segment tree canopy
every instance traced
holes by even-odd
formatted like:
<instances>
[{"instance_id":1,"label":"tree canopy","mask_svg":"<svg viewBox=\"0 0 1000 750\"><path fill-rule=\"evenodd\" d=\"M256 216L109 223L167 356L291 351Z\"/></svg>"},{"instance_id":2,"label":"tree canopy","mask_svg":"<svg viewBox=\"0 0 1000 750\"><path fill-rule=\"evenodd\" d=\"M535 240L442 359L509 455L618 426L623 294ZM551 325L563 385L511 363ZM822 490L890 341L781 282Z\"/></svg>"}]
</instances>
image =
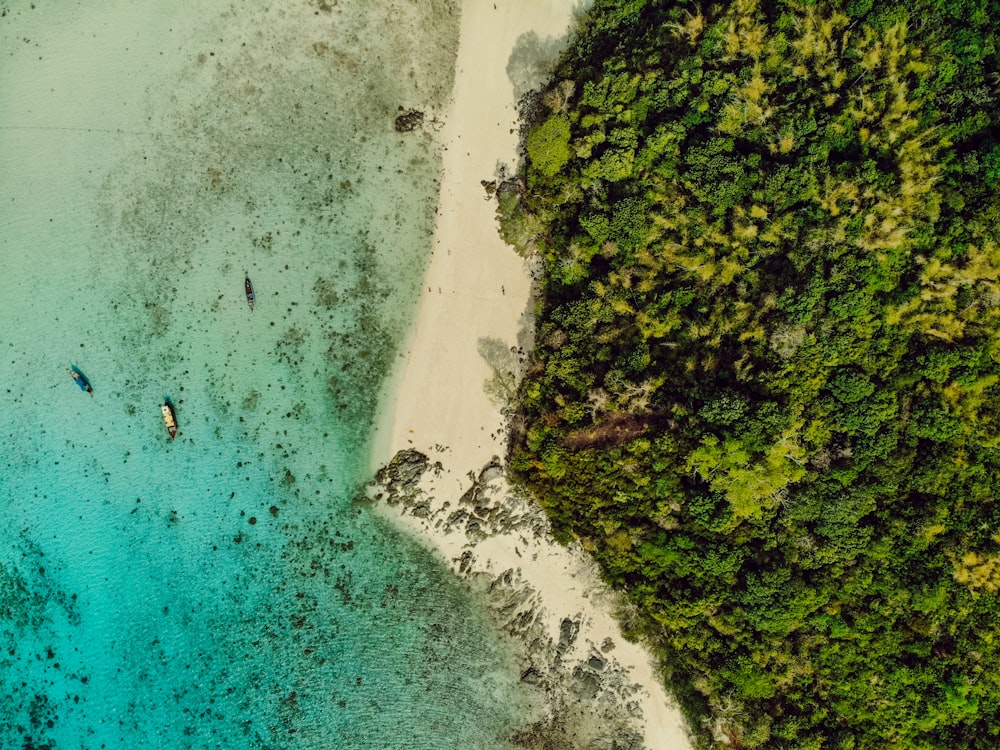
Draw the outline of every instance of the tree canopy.
<instances>
[{"instance_id":1,"label":"tree canopy","mask_svg":"<svg viewBox=\"0 0 1000 750\"><path fill-rule=\"evenodd\" d=\"M546 274L537 307L537 346L521 390L510 464L550 514L562 538L578 537L638 608L640 631L661 649L666 673L708 746L801 748L992 748L1000 745L1000 320L1000 54L996 0L666 2L654 0L596 0L540 102L526 140L526 171L499 190L501 230L511 243L542 258Z\"/></svg>"}]
</instances>

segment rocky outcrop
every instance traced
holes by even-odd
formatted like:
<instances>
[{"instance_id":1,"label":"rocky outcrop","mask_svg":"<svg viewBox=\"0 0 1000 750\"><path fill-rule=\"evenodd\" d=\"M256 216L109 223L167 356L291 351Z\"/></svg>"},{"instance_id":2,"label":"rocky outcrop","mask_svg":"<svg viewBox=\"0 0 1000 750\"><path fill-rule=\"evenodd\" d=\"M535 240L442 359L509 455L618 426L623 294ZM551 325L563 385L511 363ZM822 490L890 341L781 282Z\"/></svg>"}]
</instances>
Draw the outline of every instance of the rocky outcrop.
<instances>
[{"instance_id":1,"label":"rocky outcrop","mask_svg":"<svg viewBox=\"0 0 1000 750\"><path fill-rule=\"evenodd\" d=\"M453 571L480 592L499 630L510 638L525 687L538 692L545 707L541 714L515 732L511 739L515 747L537 750L639 750L644 747L641 725L643 717L636 696L640 689L613 656L615 644L612 638L596 637L588 631L586 611L557 612L526 579L520 566L499 570L483 549L483 542L501 537L509 541L516 559L524 555L526 567L540 546L552 544L548 520L542 511L507 483L501 461L496 457L477 473L469 472L467 489L457 498L441 497L435 481L444 473L443 465L412 449L401 451L377 473L366 494L374 502L394 506L400 513L418 518L435 534L461 542L448 548L460 550L450 560Z\"/></svg>"},{"instance_id":2,"label":"rocky outcrop","mask_svg":"<svg viewBox=\"0 0 1000 750\"><path fill-rule=\"evenodd\" d=\"M399 451L391 461L376 472L374 480L370 487L375 490L374 499L383 500L392 505L413 497L420 492L419 482L424 473L431 465L427 456L413 449ZM440 471L440 464L436 465Z\"/></svg>"},{"instance_id":3,"label":"rocky outcrop","mask_svg":"<svg viewBox=\"0 0 1000 750\"><path fill-rule=\"evenodd\" d=\"M409 132L414 130L422 125L425 117L424 112L414 109L403 110L400 106L401 113L396 117L394 123L394 129L398 132Z\"/></svg>"}]
</instances>

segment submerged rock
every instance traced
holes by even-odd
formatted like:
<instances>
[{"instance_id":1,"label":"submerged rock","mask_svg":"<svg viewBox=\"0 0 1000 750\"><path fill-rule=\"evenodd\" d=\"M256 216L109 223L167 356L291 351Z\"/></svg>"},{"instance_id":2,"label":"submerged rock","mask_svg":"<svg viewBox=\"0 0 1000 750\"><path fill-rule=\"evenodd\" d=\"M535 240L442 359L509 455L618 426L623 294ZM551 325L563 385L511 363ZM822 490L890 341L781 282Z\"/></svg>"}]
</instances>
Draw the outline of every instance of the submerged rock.
<instances>
[{"instance_id":1,"label":"submerged rock","mask_svg":"<svg viewBox=\"0 0 1000 750\"><path fill-rule=\"evenodd\" d=\"M398 132L409 132L417 128L423 123L424 117L424 112L414 109L410 109L404 111L395 118L394 129Z\"/></svg>"}]
</instances>

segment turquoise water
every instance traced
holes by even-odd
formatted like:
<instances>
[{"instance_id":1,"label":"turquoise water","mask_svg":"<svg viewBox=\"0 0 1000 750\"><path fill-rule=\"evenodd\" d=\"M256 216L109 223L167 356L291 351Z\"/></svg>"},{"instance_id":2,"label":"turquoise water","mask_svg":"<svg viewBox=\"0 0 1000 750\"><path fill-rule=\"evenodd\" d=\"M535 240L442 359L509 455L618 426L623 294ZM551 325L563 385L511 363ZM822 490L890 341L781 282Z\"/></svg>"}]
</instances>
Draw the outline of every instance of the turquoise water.
<instances>
[{"instance_id":1,"label":"turquoise water","mask_svg":"<svg viewBox=\"0 0 1000 750\"><path fill-rule=\"evenodd\" d=\"M7 1L0 6L0 253L5 277L0 314L0 748L500 748L528 708L514 666L476 605L433 557L387 528L352 499L365 477L375 406L416 302L433 224L439 162L427 132L394 133L397 107L441 107L449 93L458 25L457 2L410 0L222 3L209 0ZM159 411L165 396L174 402L181 433L169 441ZM74 363L92 380L94 395L81 393L65 371ZM242 293L245 272L254 280L258 306L251 314Z\"/></svg>"}]
</instances>

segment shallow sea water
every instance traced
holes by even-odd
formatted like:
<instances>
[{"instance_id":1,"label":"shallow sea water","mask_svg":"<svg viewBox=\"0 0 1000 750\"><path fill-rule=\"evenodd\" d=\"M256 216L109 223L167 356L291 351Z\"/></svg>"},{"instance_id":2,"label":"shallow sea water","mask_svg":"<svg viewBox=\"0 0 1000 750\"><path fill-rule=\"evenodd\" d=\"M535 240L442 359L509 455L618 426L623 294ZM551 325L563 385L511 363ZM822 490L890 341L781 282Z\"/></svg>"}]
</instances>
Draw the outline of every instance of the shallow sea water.
<instances>
[{"instance_id":1,"label":"shallow sea water","mask_svg":"<svg viewBox=\"0 0 1000 750\"><path fill-rule=\"evenodd\" d=\"M432 233L439 162L427 132L394 133L397 107L442 108L450 88L458 26L458 0L332 0L228 3L209 0L8 0L0 6L0 256L4 273L0 330L0 748L500 748L529 708L514 666L476 604L436 559L351 501L365 477L376 403L417 300ZM159 414L165 396L175 403L181 433L170 442ZM78 390L65 371L73 363L91 379L93 397ZM257 308L251 314L243 294L244 273L256 284Z\"/></svg>"}]
</instances>

